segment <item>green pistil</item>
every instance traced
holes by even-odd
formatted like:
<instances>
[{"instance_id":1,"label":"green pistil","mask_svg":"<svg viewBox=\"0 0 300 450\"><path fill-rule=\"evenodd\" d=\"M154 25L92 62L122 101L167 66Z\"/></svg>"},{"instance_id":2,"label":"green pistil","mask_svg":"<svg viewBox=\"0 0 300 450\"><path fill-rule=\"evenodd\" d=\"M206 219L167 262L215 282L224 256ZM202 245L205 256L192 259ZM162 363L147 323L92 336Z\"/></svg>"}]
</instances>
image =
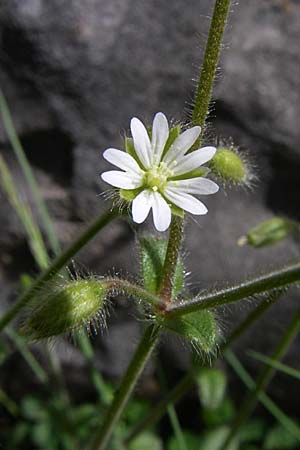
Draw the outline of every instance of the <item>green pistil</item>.
<instances>
[{"instance_id":1,"label":"green pistil","mask_svg":"<svg viewBox=\"0 0 300 450\"><path fill-rule=\"evenodd\" d=\"M167 183L168 179L169 178L173 175L173 171L169 169L165 163L161 162L159 165L155 165L148 170L145 175L144 182L146 187L151 190L155 192L159 191L157 192L163 193Z\"/></svg>"}]
</instances>

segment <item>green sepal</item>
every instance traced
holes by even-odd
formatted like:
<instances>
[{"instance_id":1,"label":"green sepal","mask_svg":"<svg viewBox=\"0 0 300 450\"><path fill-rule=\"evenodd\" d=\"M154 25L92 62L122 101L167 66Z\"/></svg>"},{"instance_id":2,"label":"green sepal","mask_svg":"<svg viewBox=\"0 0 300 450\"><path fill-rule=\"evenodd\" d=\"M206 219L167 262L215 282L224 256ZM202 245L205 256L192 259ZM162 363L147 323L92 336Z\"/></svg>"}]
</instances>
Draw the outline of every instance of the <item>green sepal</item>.
<instances>
[{"instance_id":1,"label":"green sepal","mask_svg":"<svg viewBox=\"0 0 300 450\"><path fill-rule=\"evenodd\" d=\"M187 179L199 177L205 177L210 171L210 169L206 167L201 167L201 168L191 171L182 175L180 175L173 177L170 178L171 181L174 181Z\"/></svg>"},{"instance_id":2,"label":"green sepal","mask_svg":"<svg viewBox=\"0 0 300 450\"><path fill-rule=\"evenodd\" d=\"M152 293L157 293L160 287L163 272L163 268L167 247L167 240L159 238L142 238L140 241L141 272L143 279L145 289ZM174 281L172 291L172 298L174 298L182 291L184 282L184 267L181 258L179 258L174 275Z\"/></svg>"},{"instance_id":3,"label":"green sepal","mask_svg":"<svg viewBox=\"0 0 300 450\"><path fill-rule=\"evenodd\" d=\"M215 319L212 313L207 310L201 310L196 312L190 313L178 318L162 319L161 324L163 327L176 333L190 341L196 351L202 351L205 353L209 353L213 351L217 345L219 333L218 332L218 327Z\"/></svg>"},{"instance_id":4,"label":"green sepal","mask_svg":"<svg viewBox=\"0 0 300 450\"><path fill-rule=\"evenodd\" d=\"M137 154L134 146L133 139L126 136L125 137L125 149L128 154L131 155L140 166L143 170L145 170Z\"/></svg>"},{"instance_id":5,"label":"green sepal","mask_svg":"<svg viewBox=\"0 0 300 450\"><path fill-rule=\"evenodd\" d=\"M173 215L181 217L183 219L185 215L185 214L184 210L180 208L173 204L169 204L169 205L171 209L171 211Z\"/></svg>"},{"instance_id":6,"label":"green sepal","mask_svg":"<svg viewBox=\"0 0 300 450\"><path fill-rule=\"evenodd\" d=\"M172 128L171 128L169 132L169 136L165 145L163 152L163 156L164 156L175 140L179 135L180 133L180 125L177 125Z\"/></svg>"},{"instance_id":7,"label":"green sepal","mask_svg":"<svg viewBox=\"0 0 300 450\"><path fill-rule=\"evenodd\" d=\"M142 188L136 188L138 189L133 189L129 190L125 189L120 189L119 191L120 197L124 200L128 202L132 202L137 195L144 189Z\"/></svg>"}]
</instances>

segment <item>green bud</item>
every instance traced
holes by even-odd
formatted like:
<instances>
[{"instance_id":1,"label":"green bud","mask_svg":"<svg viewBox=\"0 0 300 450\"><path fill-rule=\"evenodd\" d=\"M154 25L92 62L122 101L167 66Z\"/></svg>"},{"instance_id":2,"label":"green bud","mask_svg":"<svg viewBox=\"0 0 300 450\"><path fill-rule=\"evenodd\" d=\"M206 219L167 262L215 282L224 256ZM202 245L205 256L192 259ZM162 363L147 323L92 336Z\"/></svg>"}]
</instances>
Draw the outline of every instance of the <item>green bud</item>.
<instances>
[{"instance_id":1,"label":"green bud","mask_svg":"<svg viewBox=\"0 0 300 450\"><path fill-rule=\"evenodd\" d=\"M144 238L140 240L141 264L141 271L145 289L152 293L157 293L160 287L163 273L163 267L167 249L167 240L158 238ZM172 293L172 298L174 298L182 291L184 282L184 267L181 259L179 257L175 272Z\"/></svg>"},{"instance_id":2,"label":"green bud","mask_svg":"<svg viewBox=\"0 0 300 450\"><path fill-rule=\"evenodd\" d=\"M278 217L273 218L265 221L249 231L246 236L239 239L238 244L241 246L247 243L252 246L256 248L274 244L282 240L292 233L296 226L290 221L286 219Z\"/></svg>"},{"instance_id":3,"label":"green bud","mask_svg":"<svg viewBox=\"0 0 300 450\"><path fill-rule=\"evenodd\" d=\"M224 148L220 147L222 148L218 148L214 156L210 162L209 166L213 173L219 176L226 181L231 182L235 184L242 184L246 182L248 177L247 168L245 163L236 152L229 148Z\"/></svg>"},{"instance_id":4,"label":"green bud","mask_svg":"<svg viewBox=\"0 0 300 450\"><path fill-rule=\"evenodd\" d=\"M96 325L103 317L103 306L107 289L105 285L95 278L93 279L80 279L66 282L62 285L49 284L44 287L36 296L31 310L28 315L22 328L22 332L30 338L35 340L47 338L55 336L75 330L83 326L90 327L90 325Z\"/></svg>"},{"instance_id":5,"label":"green bud","mask_svg":"<svg viewBox=\"0 0 300 450\"><path fill-rule=\"evenodd\" d=\"M215 350L218 341L219 331L216 320L211 312L207 310L201 310L196 312L187 314L182 317L162 320L162 326L189 340L196 351L201 351L205 353L209 353Z\"/></svg>"}]
</instances>

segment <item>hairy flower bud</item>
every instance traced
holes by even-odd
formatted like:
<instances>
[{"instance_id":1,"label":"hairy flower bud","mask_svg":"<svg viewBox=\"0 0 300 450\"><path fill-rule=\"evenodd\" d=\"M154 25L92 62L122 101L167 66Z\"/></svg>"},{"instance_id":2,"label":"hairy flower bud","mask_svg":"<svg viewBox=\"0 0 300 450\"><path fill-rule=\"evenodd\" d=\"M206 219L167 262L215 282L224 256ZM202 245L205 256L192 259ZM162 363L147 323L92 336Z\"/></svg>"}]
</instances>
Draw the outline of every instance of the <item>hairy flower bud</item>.
<instances>
[{"instance_id":1,"label":"hairy flower bud","mask_svg":"<svg viewBox=\"0 0 300 450\"><path fill-rule=\"evenodd\" d=\"M238 154L231 148L219 147L214 156L210 162L209 166L213 173L214 173L220 177L225 181L231 182L235 184L243 184L247 182L248 177L248 173L247 166Z\"/></svg>"},{"instance_id":2,"label":"hairy flower bud","mask_svg":"<svg viewBox=\"0 0 300 450\"><path fill-rule=\"evenodd\" d=\"M292 233L296 228L296 224L289 220L284 218L279 217L275 217L261 223L257 226L251 229L247 234L247 235L239 239L238 244L241 246L247 243L252 246L256 248L274 244L282 240Z\"/></svg>"},{"instance_id":3,"label":"hairy flower bud","mask_svg":"<svg viewBox=\"0 0 300 450\"><path fill-rule=\"evenodd\" d=\"M88 328L92 325L96 325L102 321L103 317L103 307L105 298L107 291L106 285L96 278L80 279L66 282L61 285L50 284L46 286L36 295L32 308L29 312L22 329L23 333L30 338L35 340L47 338L70 332L84 326Z\"/></svg>"}]
</instances>

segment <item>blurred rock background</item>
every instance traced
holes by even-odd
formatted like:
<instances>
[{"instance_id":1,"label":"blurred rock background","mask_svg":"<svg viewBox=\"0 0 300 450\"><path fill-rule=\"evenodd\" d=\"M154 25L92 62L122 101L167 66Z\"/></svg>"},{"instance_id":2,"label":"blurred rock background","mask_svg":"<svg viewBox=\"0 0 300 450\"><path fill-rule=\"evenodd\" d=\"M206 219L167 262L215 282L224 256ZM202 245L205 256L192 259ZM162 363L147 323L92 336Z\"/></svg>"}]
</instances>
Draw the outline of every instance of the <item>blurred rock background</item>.
<instances>
[{"instance_id":1,"label":"blurred rock background","mask_svg":"<svg viewBox=\"0 0 300 450\"><path fill-rule=\"evenodd\" d=\"M64 247L92 219L110 205L99 195L108 188L99 178L99 173L108 167L100 155L109 146L123 148L123 138L132 116L136 116L151 124L154 113L160 111L176 121L187 118L192 106L194 82L198 75L213 5L212 0L175 0L171 2L127 0L2 0L0 6L0 85L8 101L17 130L51 213L59 237ZM237 240L252 227L275 214L282 214L299 220L300 154L300 51L300 0L255 0L233 5L217 79L207 136L207 142L232 141L248 154L256 169L257 179L252 190L222 189L219 194L206 200L210 214L186 224L186 265L191 274L188 281L191 290L220 286L262 273L299 258L299 247L292 241L286 241L273 247L259 250L237 246ZM21 273L35 274L33 262L17 217L1 192L0 274L2 311L14 298L16 285ZM94 272L104 274L112 267L115 272L138 272L137 247L130 225L119 222L108 228L76 257L76 262ZM107 375L118 377L122 372L140 333L131 307L120 300L116 313L110 319L110 332L95 340L99 368ZM291 291L240 341L239 350L242 357L247 347L267 352L272 350L298 304L299 292ZM30 198L2 125L0 122L0 147L27 202ZM65 366L77 370L68 371L70 379L77 383L83 363L77 350L65 341L60 347L60 354ZM184 348L167 338L159 348L171 365L183 369L188 359ZM225 335L239 316L245 315L251 306L245 302L242 306L226 308L222 314L222 327ZM289 377L288 386L276 383L273 394L281 401L288 401L291 407L298 400L293 391L296 387ZM297 343L288 354L287 363L300 364ZM255 364L244 355L245 364Z\"/></svg>"}]
</instances>

